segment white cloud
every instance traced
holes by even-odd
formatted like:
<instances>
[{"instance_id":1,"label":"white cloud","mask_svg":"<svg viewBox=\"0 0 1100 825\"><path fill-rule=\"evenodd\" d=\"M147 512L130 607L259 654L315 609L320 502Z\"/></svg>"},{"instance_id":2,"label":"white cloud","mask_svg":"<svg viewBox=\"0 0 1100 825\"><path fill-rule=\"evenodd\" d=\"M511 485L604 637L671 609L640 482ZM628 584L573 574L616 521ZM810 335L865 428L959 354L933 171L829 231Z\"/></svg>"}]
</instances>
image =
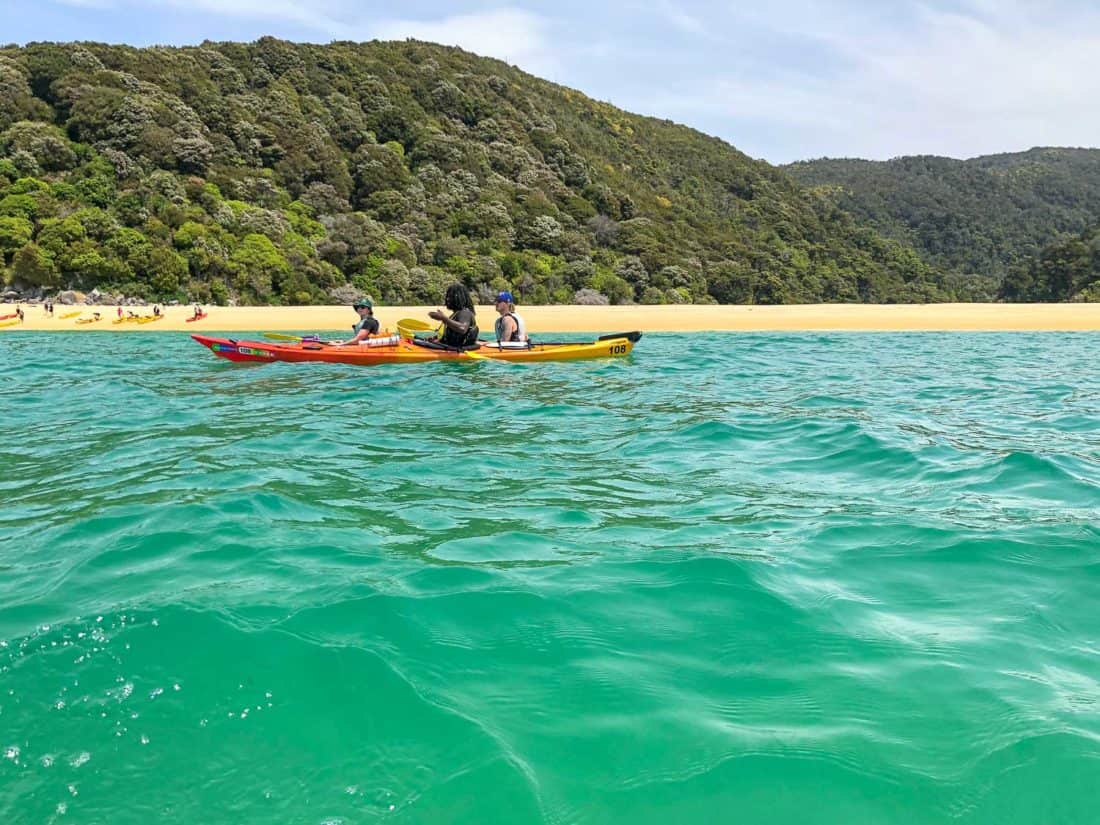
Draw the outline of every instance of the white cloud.
<instances>
[{"instance_id":1,"label":"white cloud","mask_svg":"<svg viewBox=\"0 0 1100 825\"><path fill-rule=\"evenodd\" d=\"M61 4L80 8L107 9L115 7L115 0L55 0Z\"/></svg>"},{"instance_id":2,"label":"white cloud","mask_svg":"<svg viewBox=\"0 0 1100 825\"><path fill-rule=\"evenodd\" d=\"M689 34L703 36L706 32L706 27L700 19L686 12L683 7L666 1L659 4L658 8L662 16L677 29Z\"/></svg>"},{"instance_id":3,"label":"white cloud","mask_svg":"<svg viewBox=\"0 0 1100 825\"><path fill-rule=\"evenodd\" d=\"M121 11L128 8L136 13L140 10L169 9L249 21L287 23L332 39L365 40L369 39L396 40L411 38L461 47L477 54L505 60L535 74L552 77L559 69L559 45L550 41L548 20L539 15L522 9L506 7L463 14L452 14L422 20L386 18L352 0L170 0L53 0L64 5ZM246 39L257 37L260 33L251 33Z\"/></svg>"},{"instance_id":4,"label":"white cloud","mask_svg":"<svg viewBox=\"0 0 1100 825\"><path fill-rule=\"evenodd\" d=\"M1064 5L1059 13L1029 9L1018 3L992 3L976 0L948 10L912 5L910 18L893 20L851 14L851 4L782 3L752 14L752 24L825 47L826 65L798 65L797 54L776 55L776 67L754 77L718 71L693 83L687 96L670 90L649 100L647 111L662 111L687 122L727 123L722 135L741 147L738 131L754 135L745 150L779 161L829 154L883 158L901 154L928 153L963 156L1024 149L1034 145L1096 145L1100 119L1100 11ZM781 158L776 145L788 146Z\"/></svg>"},{"instance_id":5,"label":"white cloud","mask_svg":"<svg viewBox=\"0 0 1100 825\"><path fill-rule=\"evenodd\" d=\"M289 22L334 37L340 37L348 25L341 20L347 11L344 3L339 0L315 0L305 3L295 0L128 0L133 5L163 6L249 20L273 20Z\"/></svg>"},{"instance_id":6,"label":"white cloud","mask_svg":"<svg viewBox=\"0 0 1100 825\"><path fill-rule=\"evenodd\" d=\"M532 73L548 76L556 71L558 64L553 54L547 32L547 21L538 15L522 10L505 8L478 13L455 15L431 21L389 20L369 25L366 30L371 37L386 40L411 38L460 47L480 55L495 57L516 65Z\"/></svg>"}]
</instances>

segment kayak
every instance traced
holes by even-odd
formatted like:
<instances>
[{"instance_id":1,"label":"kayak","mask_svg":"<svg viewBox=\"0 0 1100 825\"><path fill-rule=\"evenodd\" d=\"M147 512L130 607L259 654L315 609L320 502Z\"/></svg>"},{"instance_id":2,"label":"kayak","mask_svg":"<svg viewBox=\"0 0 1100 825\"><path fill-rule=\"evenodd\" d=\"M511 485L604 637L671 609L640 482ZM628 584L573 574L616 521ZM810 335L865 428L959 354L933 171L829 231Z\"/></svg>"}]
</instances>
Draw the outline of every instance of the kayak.
<instances>
[{"instance_id":1,"label":"kayak","mask_svg":"<svg viewBox=\"0 0 1100 825\"><path fill-rule=\"evenodd\" d=\"M66 319L73 318L80 315L82 311L78 310L78 311L67 313L58 317L62 320Z\"/></svg>"},{"instance_id":2,"label":"kayak","mask_svg":"<svg viewBox=\"0 0 1100 825\"><path fill-rule=\"evenodd\" d=\"M500 346L485 341L475 350L461 351L431 348L405 338L386 346L369 347L356 345L336 346L315 342L281 343L230 339L191 334L193 339L219 357L237 362L269 363L278 361L289 362L321 362L366 365L385 363L418 363L432 361L459 361L496 360L514 362L562 361L627 356L641 336L640 331L603 335L597 341L578 343L536 343L521 348Z\"/></svg>"},{"instance_id":3,"label":"kayak","mask_svg":"<svg viewBox=\"0 0 1100 825\"><path fill-rule=\"evenodd\" d=\"M184 320L189 323L197 321L202 320L207 317L208 313L204 313L199 315L195 315Z\"/></svg>"},{"instance_id":4,"label":"kayak","mask_svg":"<svg viewBox=\"0 0 1100 825\"><path fill-rule=\"evenodd\" d=\"M85 324L94 323L100 320L102 320L98 318L87 318L83 319L78 319L75 324Z\"/></svg>"},{"instance_id":5,"label":"kayak","mask_svg":"<svg viewBox=\"0 0 1100 825\"><path fill-rule=\"evenodd\" d=\"M17 313L9 313L11 314L0 315L0 321L11 319L13 318L17 318Z\"/></svg>"},{"instance_id":6,"label":"kayak","mask_svg":"<svg viewBox=\"0 0 1100 825\"><path fill-rule=\"evenodd\" d=\"M8 320L0 321L0 327L5 327L17 325L22 322L18 319L13 320Z\"/></svg>"},{"instance_id":7,"label":"kayak","mask_svg":"<svg viewBox=\"0 0 1100 825\"><path fill-rule=\"evenodd\" d=\"M141 316L134 320L139 324L145 324L155 322L163 319L164 315L160 315L156 316Z\"/></svg>"}]
</instances>

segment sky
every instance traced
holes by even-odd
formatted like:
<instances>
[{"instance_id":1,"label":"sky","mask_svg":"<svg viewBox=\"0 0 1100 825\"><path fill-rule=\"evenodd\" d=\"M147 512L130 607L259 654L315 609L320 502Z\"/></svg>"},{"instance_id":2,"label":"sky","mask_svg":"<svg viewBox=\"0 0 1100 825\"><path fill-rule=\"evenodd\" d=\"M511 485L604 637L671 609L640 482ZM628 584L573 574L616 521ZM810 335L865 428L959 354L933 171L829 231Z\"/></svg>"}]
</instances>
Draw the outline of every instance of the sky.
<instances>
[{"instance_id":1,"label":"sky","mask_svg":"<svg viewBox=\"0 0 1100 825\"><path fill-rule=\"evenodd\" d=\"M89 40L145 46L197 44L205 39L247 41L266 35L307 42L413 38L453 45L498 59L632 112L666 118L722 138L750 155L775 163L822 157L887 158L917 153L962 158L1041 146L1099 146L1100 137L1100 5L1093 0L878 0L769 0L765 3L652 0L522 2L301 0L0 0L0 43Z\"/></svg>"}]
</instances>

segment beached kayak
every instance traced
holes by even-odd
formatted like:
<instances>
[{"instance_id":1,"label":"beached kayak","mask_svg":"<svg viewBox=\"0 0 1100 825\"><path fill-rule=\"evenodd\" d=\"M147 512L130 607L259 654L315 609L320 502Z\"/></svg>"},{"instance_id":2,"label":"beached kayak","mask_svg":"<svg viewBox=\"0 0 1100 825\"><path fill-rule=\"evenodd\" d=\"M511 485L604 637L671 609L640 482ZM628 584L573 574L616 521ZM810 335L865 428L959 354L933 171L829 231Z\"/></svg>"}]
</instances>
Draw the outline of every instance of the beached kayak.
<instances>
[{"instance_id":1,"label":"beached kayak","mask_svg":"<svg viewBox=\"0 0 1100 825\"><path fill-rule=\"evenodd\" d=\"M477 350L461 351L435 349L404 339L387 346L370 347L357 345L337 346L315 342L281 343L220 338L196 334L190 337L219 357L238 362L322 362L367 365L383 363L415 363L431 361L455 361L496 360L520 362L573 360L627 356L641 336L639 331L601 336L597 341L576 343L534 343L531 347L516 348L502 347L484 341Z\"/></svg>"},{"instance_id":2,"label":"beached kayak","mask_svg":"<svg viewBox=\"0 0 1100 825\"><path fill-rule=\"evenodd\" d=\"M8 320L0 321L0 327L5 327L17 325L23 322L17 318L14 320Z\"/></svg>"}]
</instances>

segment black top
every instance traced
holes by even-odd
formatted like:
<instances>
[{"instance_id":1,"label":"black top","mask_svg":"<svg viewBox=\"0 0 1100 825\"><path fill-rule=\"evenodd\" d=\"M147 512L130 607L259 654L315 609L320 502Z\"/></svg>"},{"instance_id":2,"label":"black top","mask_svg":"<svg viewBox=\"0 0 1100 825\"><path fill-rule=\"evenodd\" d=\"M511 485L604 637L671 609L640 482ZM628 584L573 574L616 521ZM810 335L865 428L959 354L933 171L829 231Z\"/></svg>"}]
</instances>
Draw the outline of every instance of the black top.
<instances>
[{"instance_id":1,"label":"black top","mask_svg":"<svg viewBox=\"0 0 1100 825\"><path fill-rule=\"evenodd\" d=\"M378 333L380 326L379 322L374 316L367 316L352 327L354 333L358 333L361 331L366 330L369 334L373 335Z\"/></svg>"},{"instance_id":2,"label":"black top","mask_svg":"<svg viewBox=\"0 0 1100 825\"><path fill-rule=\"evenodd\" d=\"M465 335L453 330L449 326L445 326L440 342L448 346L457 347L471 346L477 342L479 330L474 312L468 309L461 309L452 314L451 319L459 323L465 323L469 325L468 329Z\"/></svg>"}]
</instances>

